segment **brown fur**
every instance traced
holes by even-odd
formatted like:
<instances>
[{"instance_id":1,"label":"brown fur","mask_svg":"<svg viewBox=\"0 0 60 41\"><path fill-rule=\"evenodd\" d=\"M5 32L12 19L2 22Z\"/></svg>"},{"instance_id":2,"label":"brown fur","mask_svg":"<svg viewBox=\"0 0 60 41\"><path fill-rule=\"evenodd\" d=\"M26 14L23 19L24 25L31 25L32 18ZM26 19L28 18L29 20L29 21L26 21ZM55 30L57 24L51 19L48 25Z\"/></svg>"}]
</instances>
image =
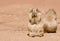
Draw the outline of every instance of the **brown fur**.
<instances>
[{"instance_id":1,"label":"brown fur","mask_svg":"<svg viewBox=\"0 0 60 41\"><path fill-rule=\"evenodd\" d=\"M55 33L57 29L57 22L56 18L57 18L55 11L52 9L50 9L46 14L45 18L44 19L44 23L45 23L44 27L44 31L50 33Z\"/></svg>"}]
</instances>

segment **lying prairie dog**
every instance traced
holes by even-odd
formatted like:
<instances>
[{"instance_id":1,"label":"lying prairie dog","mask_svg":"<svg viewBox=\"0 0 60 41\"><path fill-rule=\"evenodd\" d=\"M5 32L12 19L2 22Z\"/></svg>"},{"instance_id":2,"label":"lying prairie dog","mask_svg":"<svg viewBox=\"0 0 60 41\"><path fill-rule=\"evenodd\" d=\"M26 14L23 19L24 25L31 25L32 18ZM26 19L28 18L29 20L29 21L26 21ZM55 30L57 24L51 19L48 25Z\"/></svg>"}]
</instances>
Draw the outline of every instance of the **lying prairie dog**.
<instances>
[{"instance_id":1,"label":"lying prairie dog","mask_svg":"<svg viewBox=\"0 0 60 41\"><path fill-rule=\"evenodd\" d=\"M41 12L37 9L32 9L29 15L29 19L28 28L28 35L32 37L35 36L43 36L44 35L43 24L41 20L41 17L42 13L39 13Z\"/></svg>"},{"instance_id":2,"label":"lying prairie dog","mask_svg":"<svg viewBox=\"0 0 60 41\"><path fill-rule=\"evenodd\" d=\"M52 9L50 9L46 14L44 18L43 17L44 25L44 31L50 33L55 33L57 29L57 19L56 12Z\"/></svg>"}]
</instances>

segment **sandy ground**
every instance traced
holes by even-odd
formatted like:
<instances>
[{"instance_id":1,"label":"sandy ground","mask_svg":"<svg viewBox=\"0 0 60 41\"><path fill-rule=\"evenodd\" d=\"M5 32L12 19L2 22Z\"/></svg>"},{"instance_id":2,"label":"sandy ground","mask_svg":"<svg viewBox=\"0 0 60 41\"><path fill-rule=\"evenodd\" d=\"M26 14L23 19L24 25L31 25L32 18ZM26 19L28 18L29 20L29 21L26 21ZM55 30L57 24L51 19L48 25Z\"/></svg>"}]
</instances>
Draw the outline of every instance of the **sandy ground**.
<instances>
[{"instance_id":1,"label":"sandy ground","mask_svg":"<svg viewBox=\"0 0 60 41\"><path fill-rule=\"evenodd\" d=\"M27 34L27 30L28 16L29 12L31 8L39 8L40 11L44 13L48 11L48 9L52 9L52 8L56 11L57 15L57 22L60 23L60 0L0 0L0 41L60 41L60 24L59 25L58 23L58 26L57 33L44 33L46 34L42 37L34 37L36 38L28 37Z\"/></svg>"},{"instance_id":2,"label":"sandy ground","mask_svg":"<svg viewBox=\"0 0 60 41\"><path fill-rule=\"evenodd\" d=\"M54 34L50 33L45 33L43 37L34 37L34 38L27 36L27 31L0 31L0 41L60 41L60 33L52 33Z\"/></svg>"}]
</instances>

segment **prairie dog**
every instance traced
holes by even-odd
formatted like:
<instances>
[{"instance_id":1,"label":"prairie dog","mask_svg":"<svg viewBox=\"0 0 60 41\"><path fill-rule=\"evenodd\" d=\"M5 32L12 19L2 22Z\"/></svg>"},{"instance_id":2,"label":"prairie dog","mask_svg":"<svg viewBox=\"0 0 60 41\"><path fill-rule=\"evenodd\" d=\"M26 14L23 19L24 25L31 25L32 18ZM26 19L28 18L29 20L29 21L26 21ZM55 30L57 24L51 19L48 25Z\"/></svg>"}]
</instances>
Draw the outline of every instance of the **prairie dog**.
<instances>
[{"instance_id":1,"label":"prairie dog","mask_svg":"<svg viewBox=\"0 0 60 41\"><path fill-rule=\"evenodd\" d=\"M32 37L35 36L40 36L40 37L44 35L43 24L41 20L41 16L42 14L39 10L35 8L36 9L32 9L30 12L29 17L28 30L28 35Z\"/></svg>"},{"instance_id":2,"label":"prairie dog","mask_svg":"<svg viewBox=\"0 0 60 41\"><path fill-rule=\"evenodd\" d=\"M44 25L44 31L50 33L55 33L57 29L57 18L56 13L53 9L49 9L44 18L43 17Z\"/></svg>"}]
</instances>

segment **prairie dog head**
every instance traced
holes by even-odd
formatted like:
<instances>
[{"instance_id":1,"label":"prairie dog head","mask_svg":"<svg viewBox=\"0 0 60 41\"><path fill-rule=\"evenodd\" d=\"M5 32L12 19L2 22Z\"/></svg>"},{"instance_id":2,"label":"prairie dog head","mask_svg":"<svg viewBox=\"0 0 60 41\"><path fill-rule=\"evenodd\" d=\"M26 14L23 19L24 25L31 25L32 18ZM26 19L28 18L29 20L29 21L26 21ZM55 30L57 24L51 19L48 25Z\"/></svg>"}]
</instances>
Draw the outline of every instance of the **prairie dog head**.
<instances>
[{"instance_id":1,"label":"prairie dog head","mask_svg":"<svg viewBox=\"0 0 60 41\"><path fill-rule=\"evenodd\" d=\"M29 12L33 15L30 17L34 18L38 16L36 15L40 12L37 7L36 9L35 7L35 10L34 8Z\"/></svg>"},{"instance_id":2,"label":"prairie dog head","mask_svg":"<svg viewBox=\"0 0 60 41\"><path fill-rule=\"evenodd\" d=\"M54 9L49 9L47 13L46 14L46 19L49 21L58 19L57 18L56 13Z\"/></svg>"},{"instance_id":3,"label":"prairie dog head","mask_svg":"<svg viewBox=\"0 0 60 41\"><path fill-rule=\"evenodd\" d=\"M41 14L39 10L37 9L39 8L34 8L32 9L31 10L29 16L29 22L33 24L37 24L41 19Z\"/></svg>"}]
</instances>

